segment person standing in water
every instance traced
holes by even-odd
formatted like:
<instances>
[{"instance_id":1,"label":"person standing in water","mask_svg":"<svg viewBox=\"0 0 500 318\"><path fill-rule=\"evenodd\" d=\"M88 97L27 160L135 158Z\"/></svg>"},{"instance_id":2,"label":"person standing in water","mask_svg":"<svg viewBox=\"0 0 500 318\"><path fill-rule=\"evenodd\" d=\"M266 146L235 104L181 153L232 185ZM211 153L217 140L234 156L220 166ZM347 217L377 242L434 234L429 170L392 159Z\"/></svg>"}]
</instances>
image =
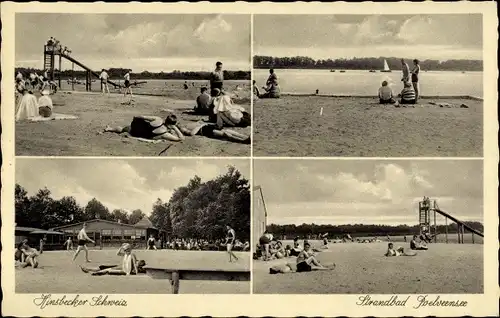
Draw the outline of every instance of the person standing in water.
<instances>
[{"instance_id":1,"label":"person standing in water","mask_svg":"<svg viewBox=\"0 0 500 318\"><path fill-rule=\"evenodd\" d=\"M85 250L85 254L86 262L90 262L89 258L88 257L88 250L87 245L86 247L87 242L91 242L95 244L95 243L96 242L89 238L86 232L86 223L84 223L82 228L77 235L78 245L77 249L73 257L73 261L75 261L77 257L81 250Z\"/></svg>"},{"instance_id":2,"label":"person standing in water","mask_svg":"<svg viewBox=\"0 0 500 318\"><path fill-rule=\"evenodd\" d=\"M418 102L419 96L420 98L419 89L419 77L420 67L418 58L413 60L414 65L413 69L411 71L411 80L415 93L415 101Z\"/></svg>"},{"instance_id":3,"label":"person standing in water","mask_svg":"<svg viewBox=\"0 0 500 318\"><path fill-rule=\"evenodd\" d=\"M223 68L222 70L223 64L219 60L216 64L216 68L215 69L210 75L210 85L211 95L214 96L214 92L216 88L217 89L221 91L223 90L223 83L224 79Z\"/></svg>"},{"instance_id":4,"label":"person standing in water","mask_svg":"<svg viewBox=\"0 0 500 318\"><path fill-rule=\"evenodd\" d=\"M232 250L236 237L235 232L236 231L229 226L231 225L226 225L227 232L226 241L227 251L229 255L229 262L232 262L232 257L234 257L237 262L238 258L234 253Z\"/></svg>"}]
</instances>

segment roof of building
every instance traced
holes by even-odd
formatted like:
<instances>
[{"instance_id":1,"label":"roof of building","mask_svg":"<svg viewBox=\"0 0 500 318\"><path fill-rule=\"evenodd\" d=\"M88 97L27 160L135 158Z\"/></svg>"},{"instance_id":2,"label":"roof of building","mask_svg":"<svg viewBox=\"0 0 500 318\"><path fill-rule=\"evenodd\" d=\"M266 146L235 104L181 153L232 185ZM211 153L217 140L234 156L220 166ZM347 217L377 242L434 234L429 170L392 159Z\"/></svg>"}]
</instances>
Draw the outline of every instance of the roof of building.
<instances>
[{"instance_id":1,"label":"roof of building","mask_svg":"<svg viewBox=\"0 0 500 318\"><path fill-rule=\"evenodd\" d=\"M28 232L31 234L46 234L61 235L64 233L54 231L41 229L37 228L29 227L16 226L15 229L15 231L24 232Z\"/></svg>"},{"instance_id":2,"label":"roof of building","mask_svg":"<svg viewBox=\"0 0 500 318\"><path fill-rule=\"evenodd\" d=\"M146 217L145 217L149 223L145 222L141 223L144 219L144 218L140 221L134 225L130 224L116 222L102 219L94 219L82 222L75 223L61 226L53 228L53 230L59 230L80 225L83 225L83 223L87 223L101 222L122 226L137 228L146 229L150 228L152 229L156 229L152 224L150 220Z\"/></svg>"},{"instance_id":3,"label":"roof of building","mask_svg":"<svg viewBox=\"0 0 500 318\"><path fill-rule=\"evenodd\" d=\"M133 225L137 227L148 228L156 229L153 225L149 218L146 216L144 216L140 221Z\"/></svg>"}]
</instances>

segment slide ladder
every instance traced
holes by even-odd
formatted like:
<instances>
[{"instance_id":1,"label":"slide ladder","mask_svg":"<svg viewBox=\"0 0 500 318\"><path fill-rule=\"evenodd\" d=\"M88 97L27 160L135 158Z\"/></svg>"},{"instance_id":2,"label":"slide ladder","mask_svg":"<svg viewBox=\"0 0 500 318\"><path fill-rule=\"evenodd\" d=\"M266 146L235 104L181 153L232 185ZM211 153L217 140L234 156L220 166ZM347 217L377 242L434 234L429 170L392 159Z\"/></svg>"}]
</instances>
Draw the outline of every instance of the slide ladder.
<instances>
[{"instance_id":1,"label":"slide ladder","mask_svg":"<svg viewBox=\"0 0 500 318\"><path fill-rule=\"evenodd\" d=\"M98 78L101 75L94 71L90 68L69 55L64 53L59 49L53 46L45 45L44 48L44 70L48 70L50 80L54 80L55 76L55 57L59 55L59 73L58 80L59 88L61 85L61 79L60 75L62 62L61 59L64 58L72 63L72 70L74 70L74 66L75 64L86 71L87 71L86 82L86 90L89 91L91 90L92 75ZM117 89L123 86L108 79L108 83L112 85ZM74 78L72 75L72 79Z\"/></svg>"}]
</instances>

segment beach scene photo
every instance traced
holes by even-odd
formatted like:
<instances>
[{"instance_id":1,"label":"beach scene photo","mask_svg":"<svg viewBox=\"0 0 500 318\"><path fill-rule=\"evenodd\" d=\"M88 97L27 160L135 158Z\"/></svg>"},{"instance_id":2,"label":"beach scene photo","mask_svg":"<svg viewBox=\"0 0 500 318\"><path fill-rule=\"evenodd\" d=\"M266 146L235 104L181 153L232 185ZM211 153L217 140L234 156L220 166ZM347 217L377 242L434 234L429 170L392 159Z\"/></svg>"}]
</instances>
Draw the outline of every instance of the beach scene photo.
<instances>
[{"instance_id":1,"label":"beach scene photo","mask_svg":"<svg viewBox=\"0 0 500 318\"><path fill-rule=\"evenodd\" d=\"M483 153L483 43L482 14L444 14L440 15L255 15L253 44L254 156L295 156L406 157L480 157Z\"/></svg>"},{"instance_id":2,"label":"beach scene photo","mask_svg":"<svg viewBox=\"0 0 500 318\"><path fill-rule=\"evenodd\" d=\"M478 294L484 293L483 268L483 239L484 235L483 194L483 161L479 160L315 160L308 159L286 160L254 159L253 215L253 292L259 294Z\"/></svg>"},{"instance_id":3,"label":"beach scene photo","mask_svg":"<svg viewBox=\"0 0 500 318\"><path fill-rule=\"evenodd\" d=\"M15 20L15 85L16 155L34 156L250 156L251 122L250 15L184 14L94 14L18 13Z\"/></svg>"},{"instance_id":4,"label":"beach scene photo","mask_svg":"<svg viewBox=\"0 0 500 318\"><path fill-rule=\"evenodd\" d=\"M77 159L37 159L23 158L16 161L15 213L15 292L26 294L250 294L250 211L249 160L221 160L171 159L167 166L165 160Z\"/></svg>"}]
</instances>

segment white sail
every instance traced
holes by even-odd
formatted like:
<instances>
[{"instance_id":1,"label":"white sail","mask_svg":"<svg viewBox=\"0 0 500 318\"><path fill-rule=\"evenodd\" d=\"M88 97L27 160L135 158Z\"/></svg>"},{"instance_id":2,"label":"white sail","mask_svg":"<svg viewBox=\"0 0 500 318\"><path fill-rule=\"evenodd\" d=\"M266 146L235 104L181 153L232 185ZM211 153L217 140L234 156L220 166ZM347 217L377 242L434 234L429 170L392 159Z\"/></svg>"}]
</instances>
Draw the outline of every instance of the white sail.
<instances>
[{"instance_id":1,"label":"white sail","mask_svg":"<svg viewBox=\"0 0 500 318\"><path fill-rule=\"evenodd\" d=\"M384 60L384 71L389 71L390 70L388 64L386 60Z\"/></svg>"}]
</instances>

